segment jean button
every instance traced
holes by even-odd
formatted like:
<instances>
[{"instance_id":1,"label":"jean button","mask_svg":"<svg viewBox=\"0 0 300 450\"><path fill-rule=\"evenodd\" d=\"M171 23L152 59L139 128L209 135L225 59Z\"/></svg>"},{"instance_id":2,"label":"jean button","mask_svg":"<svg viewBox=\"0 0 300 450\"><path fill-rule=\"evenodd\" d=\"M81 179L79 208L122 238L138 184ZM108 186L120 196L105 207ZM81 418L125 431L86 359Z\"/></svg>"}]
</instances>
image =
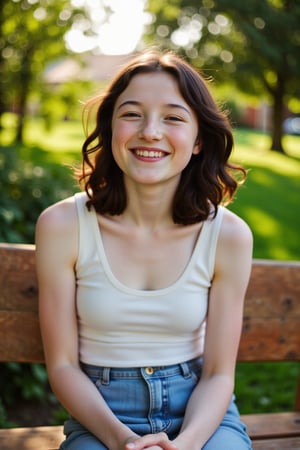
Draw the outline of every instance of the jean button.
<instances>
[{"instance_id":1,"label":"jean button","mask_svg":"<svg viewBox=\"0 0 300 450\"><path fill-rule=\"evenodd\" d=\"M147 367L146 366L145 371L147 375L151 375L155 372L154 371L153 367Z\"/></svg>"}]
</instances>

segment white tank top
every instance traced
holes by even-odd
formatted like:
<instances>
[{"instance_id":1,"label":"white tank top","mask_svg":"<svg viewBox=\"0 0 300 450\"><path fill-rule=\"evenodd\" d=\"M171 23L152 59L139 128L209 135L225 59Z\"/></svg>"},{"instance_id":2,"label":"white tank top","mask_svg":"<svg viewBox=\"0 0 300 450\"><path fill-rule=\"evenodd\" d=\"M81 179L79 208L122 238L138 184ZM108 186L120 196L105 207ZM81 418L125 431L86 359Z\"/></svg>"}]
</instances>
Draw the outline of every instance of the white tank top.
<instances>
[{"instance_id":1,"label":"white tank top","mask_svg":"<svg viewBox=\"0 0 300 450\"><path fill-rule=\"evenodd\" d=\"M214 272L216 246L223 214L223 207L219 207L217 215L214 219L205 221L201 230L189 263L177 281L166 288L148 291L133 289L121 283L112 272L107 259L95 210L86 208L87 195L79 192L75 197L79 220L79 251L76 267L77 289L77 307L79 334L79 358L83 363L108 367L138 367L175 364L198 357L203 353L205 322L207 311L209 290Z\"/></svg>"}]
</instances>

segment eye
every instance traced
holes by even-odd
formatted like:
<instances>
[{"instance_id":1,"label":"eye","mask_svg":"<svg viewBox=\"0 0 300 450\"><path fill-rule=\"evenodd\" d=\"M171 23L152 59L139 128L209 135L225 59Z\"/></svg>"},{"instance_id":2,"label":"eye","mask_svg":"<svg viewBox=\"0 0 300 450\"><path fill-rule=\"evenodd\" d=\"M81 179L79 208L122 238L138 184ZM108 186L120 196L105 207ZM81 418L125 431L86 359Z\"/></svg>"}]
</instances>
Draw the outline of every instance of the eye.
<instances>
[{"instance_id":1,"label":"eye","mask_svg":"<svg viewBox=\"0 0 300 450\"><path fill-rule=\"evenodd\" d=\"M165 120L173 122L173 121L176 122L183 122L183 119L180 117L176 115L170 114L171 115L167 115L165 119Z\"/></svg>"},{"instance_id":2,"label":"eye","mask_svg":"<svg viewBox=\"0 0 300 450\"><path fill-rule=\"evenodd\" d=\"M132 111L128 111L123 113L122 112L121 117L130 118L137 118L141 117L141 114L137 112Z\"/></svg>"}]
</instances>

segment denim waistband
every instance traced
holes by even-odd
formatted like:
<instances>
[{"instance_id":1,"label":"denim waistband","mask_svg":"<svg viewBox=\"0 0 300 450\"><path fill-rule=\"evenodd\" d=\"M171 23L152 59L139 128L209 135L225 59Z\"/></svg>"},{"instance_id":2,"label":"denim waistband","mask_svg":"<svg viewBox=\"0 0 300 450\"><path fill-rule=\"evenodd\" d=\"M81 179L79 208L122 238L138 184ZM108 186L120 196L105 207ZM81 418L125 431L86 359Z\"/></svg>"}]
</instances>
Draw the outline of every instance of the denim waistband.
<instances>
[{"instance_id":1,"label":"denim waistband","mask_svg":"<svg viewBox=\"0 0 300 450\"><path fill-rule=\"evenodd\" d=\"M159 366L137 367L115 368L117 367L106 367L96 366L84 363L81 363L82 370L90 377L95 377L100 378L105 382L107 382L112 379L123 378L121 379L130 378L140 378L144 375L151 375L151 377L166 377L181 374L184 376L189 376L191 372L195 372L201 371L203 360L202 356L185 362L172 365Z\"/></svg>"}]
</instances>

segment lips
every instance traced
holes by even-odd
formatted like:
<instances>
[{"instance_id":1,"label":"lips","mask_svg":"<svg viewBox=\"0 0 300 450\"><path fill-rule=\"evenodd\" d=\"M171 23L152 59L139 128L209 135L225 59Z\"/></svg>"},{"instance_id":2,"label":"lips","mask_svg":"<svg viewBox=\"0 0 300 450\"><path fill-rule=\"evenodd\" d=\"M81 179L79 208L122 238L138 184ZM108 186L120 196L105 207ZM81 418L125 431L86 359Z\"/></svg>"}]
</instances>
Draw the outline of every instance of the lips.
<instances>
[{"instance_id":1,"label":"lips","mask_svg":"<svg viewBox=\"0 0 300 450\"><path fill-rule=\"evenodd\" d=\"M140 157L150 159L158 159L162 158L167 155L167 153L161 150L151 149L143 149L137 148L139 149L133 149L132 152L138 157Z\"/></svg>"}]
</instances>

